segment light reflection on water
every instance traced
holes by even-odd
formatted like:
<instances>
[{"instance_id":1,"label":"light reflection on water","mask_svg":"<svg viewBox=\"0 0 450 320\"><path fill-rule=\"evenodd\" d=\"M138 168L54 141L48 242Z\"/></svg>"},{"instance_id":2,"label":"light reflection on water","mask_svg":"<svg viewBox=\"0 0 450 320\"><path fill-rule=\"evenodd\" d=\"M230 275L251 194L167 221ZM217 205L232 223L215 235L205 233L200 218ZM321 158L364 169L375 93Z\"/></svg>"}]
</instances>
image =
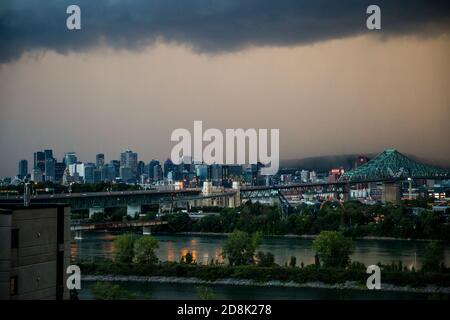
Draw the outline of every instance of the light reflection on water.
<instances>
[{"instance_id":1,"label":"light reflection on water","mask_svg":"<svg viewBox=\"0 0 450 320\"><path fill-rule=\"evenodd\" d=\"M402 266L420 268L425 242L384 240L356 240L355 245L355 250L351 258L367 265L381 263L386 264L402 262ZM190 251L197 263L208 264L212 260L222 262L222 247L225 237L219 236L204 236L170 235L153 235L159 240L159 247L156 251L158 258L163 261L179 261L182 256ZM314 263L314 252L311 247L313 241L308 239L274 237L263 239L262 243L258 250L269 251L274 254L276 263L283 265L288 262L291 256L295 256L299 266L302 261L305 265ZM119 233L105 232L84 232L82 240L73 240L71 247L71 257L75 260L81 259L85 260L112 259L114 255L114 247L113 242ZM446 265L450 265L450 246L446 244L444 253Z\"/></svg>"}]
</instances>

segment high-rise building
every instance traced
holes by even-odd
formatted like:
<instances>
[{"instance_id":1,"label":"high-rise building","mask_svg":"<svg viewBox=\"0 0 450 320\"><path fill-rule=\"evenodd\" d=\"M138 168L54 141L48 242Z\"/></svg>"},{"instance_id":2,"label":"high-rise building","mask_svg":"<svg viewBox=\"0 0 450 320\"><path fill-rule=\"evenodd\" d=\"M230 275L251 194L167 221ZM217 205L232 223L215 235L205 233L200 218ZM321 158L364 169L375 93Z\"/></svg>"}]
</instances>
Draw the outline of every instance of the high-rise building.
<instances>
[{"instance_id":1,"label":"high-rise building","mask_svg":"<svg viewBox=\"0 0 450 320\"><path fill-rule=\"evenodd\" d=\"M75 152L68 152L66 153L65 153L63 161L65 163L66 167L69 167L69 165L76 164L77 162L77 157Z\"/></svg>"},{"instance_id":2,"label":"high-rise building","mask_svg":"<svg viewBox=\"0 0 450 320\"><path fill-rule=\"evenodd\" d=\"M132 172L135 177L137 177L138 158L138 154L133 152L130 150L126 150L125 152L121 153L120 166L123 167L127 167L131 168Z\"/></svg>"},{"instance_id":3,"label":"high-rise building","mask_svg":"<svg viewBox=\"0 0 450 320\"><path fill-rule=\"evenodd\" d=\"M208 166L205 164L198 164L200 165L196 165L196 174L199 179L199 180L203 181L207 180L208 176Z\"/></svg>"},{"instance_id":4,"label":"high-rise building","mask_svg":"<svg viewBox=\"0 0 450 320\"><path fill-rule=\"evenodd\" d=\"M90 184L95 183L95 179L94 174L95 164L91 163L88 163L84 164L84 182L88 184Z\"/></svg>"},{"instance_id":5,"label":"high-rise building","mask_svg":"<svg viewBox=\"0 0 450 320\"><path fill-rule=\"evenodd\" d=\"M143 161L139 161L137 167L137 176L139 177L146 172L144 170L145 168L145 163Z\"/></svg>"},{"instance_id":6,"label":"high-rise building","mask_svg":"<svg viewBox=\"0 0 450 320\"><path fill-rule=\"evenodd\" d=\"M121 166L120 169L120 177L124 183L132 183L136 181L136 178L131 167L125 166Z\"/></svg>"},{"instance_id":7,"label":"high-rise building","mask_svg":"<svg viewBox=\"0 0 450 320\"><path fill-rule=\"evenodd\" d=\"M97 167L101 167L104 166L105 162L105 155L103 154L97 154L96 157L96 165Z\"/></svg>"},{"instance_id":8,"label":"high-rise building","mask_svg":"<svg viewBox=\"0 0 450 320\"><path fill-rule=\"evenodd\" d=\"M56 162L55 165L55 182L61 183L63 178L66 167L65 163L63 162Z\"/></svg>"},{"instance_id":9,"label":"high-rise building","mask_svg":"<svg viewBox=\"0 0 450 320\"><path fill-rule=\"evenodd\" d=\"M150 161L148 165L148 175L150 179L157 180L155 179L154 178L154 167L158 165L159 165L159 161L154 159Z\"/></svg>"},{"instance_id":10,"label":"high-rise building","mask_svg":"<svg viewBox=\"0 0 450 320\"><path fill-rule=\"evenodd\" d=\"M26 160L21 160L19 161L18 176L21 179L27 178L26 177L28 174L28 161Z\"/></svg>"},{"instance_id":11,"label":"high-rise building","mask_svg":"<svg viewBox=\"0 0 450 320\"><path fill-rule=\"evenodd\" d=\"M153 179L154 181L158 181L163 179L163 173L161 165L160 166L159 161L153 168Z\"/></svg>"},{"instance_id":12,"label":"high-rise building","mask_svg":"<svg viewBox=\"0 0 450 320\"><path fill-rule=\"evenodd\" d=\"M38 183L44 182L43 181L43 175L42 171L38 168L34 168L32 171L31 177L31 181Z\"/></svg>"},{"instance_id":13,"label":"high-rise building","mask_svg":"<svg viewBox=\"0 0 450 320\"><path fill-rule=\"evenodd\" d=\"M55 164L56 162L53 156L53 151L50 149L46 149L45 151L44 149L45 161L45 180L47 181L51 181L51 182L55 181Z\"/></svg>"},{"instance_id":14,"label":"high-rise building","mask_svg":"<svg viewBox=\"0 0 450 320\"><path fill-rule=\"evenodd\" d=\"M163 166L164 166L163 170L164 168L164 177L168 178L167 177L169 172L172 172L174 169L174 165L172 161L170 160L172 159L167 159L166 161L165 159Z\"/></svg>"},{"instance_id":15,"label":"high-rise building","mask_svg":"<svg viewBox=\"0 0 450 320\"><path fill-rule=\"evenodd\" d=\"M46 158L45 163L45 180L47 181L54 182L55 180L55 166L56 162L54 158Z\"/></svg>"},{"instance_id":16,"label":"high-rise building","mask_svg":"<svg viewBox=\"0 0 450 320\"><path fill-rule=\"evenodd\" d=\"M111 167L112 165L114 169L114 178L119 178L120 176L120 161L118 160L111 160L110 163Z\"/></svg>"},{"instance_id":17,"label":"high-rise building","mask_svg":"<svg viewBox=\"0 0 450 320\"><path fill-rule=\"evenodd\" d=\"M34 153L34 160L33 169L39 169L43 174L45 171L45 153L41 151L38 151Z\"/></svg>"}]
</instances>

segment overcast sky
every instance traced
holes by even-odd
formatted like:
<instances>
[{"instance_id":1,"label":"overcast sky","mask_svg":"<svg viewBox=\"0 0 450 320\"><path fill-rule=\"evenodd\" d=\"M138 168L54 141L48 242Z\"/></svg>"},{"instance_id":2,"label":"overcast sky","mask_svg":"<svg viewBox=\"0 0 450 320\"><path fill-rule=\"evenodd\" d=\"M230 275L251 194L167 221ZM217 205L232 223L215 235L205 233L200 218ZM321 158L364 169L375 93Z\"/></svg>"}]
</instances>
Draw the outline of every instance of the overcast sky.
<instances>
[{"instance_id":1,"label":"overcast sky","mask_svg":"<svg viewBox=\"0 0 450 320\"><path fill-rule=\"evenodd\" d=\"M365 28L367 1L331 1L207 0L185 1L156 0L152 1L1 1L0 8L0 163L0 176L17 174L17 161L28 158L31 170L33 151L51 147L59 159L66 151L76 151L81 161L94 161L96 153L105 153L107 161L118 158L121 151L128 148L137 152L146 163L153 158L163 160L171 154L170 133L177 128L192 129L194 120L203 120L204 128L280 128L280 158L288 159L322 155L357 153L376 153L390 146L417 156L450 161L450 5L448 1L378 1L382 11L382 31L370 31ZM79 4L82 12L82 31L66 30L67 4Z\"/></svg>"}]
</instances>

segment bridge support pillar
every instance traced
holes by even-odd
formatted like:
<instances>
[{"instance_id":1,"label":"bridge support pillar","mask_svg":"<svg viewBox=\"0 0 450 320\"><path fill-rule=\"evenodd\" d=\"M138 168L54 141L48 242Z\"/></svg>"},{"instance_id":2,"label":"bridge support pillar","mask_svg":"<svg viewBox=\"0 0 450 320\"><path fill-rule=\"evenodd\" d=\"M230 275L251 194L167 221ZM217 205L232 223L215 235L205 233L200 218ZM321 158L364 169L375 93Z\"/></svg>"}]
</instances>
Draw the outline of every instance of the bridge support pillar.
<instances>
[{"instance_id":1,"label":"bridge support pillar","mask_svg":"<svg viewBox=\"0 0 450 320\"><path fill-rule=\"evenodd\" d=\"M130 216L134 216L141 213L141 206L139 205L127 205L127 215Z\"/></svg>"},{"instance_id":2,"label":"bridge support pillar","mask_svg":"<svg viewBox=\"0 0 450 320\"><path fill-rule=\"evenodd\" d=\"M232 186L232 187L236 192L236 194L231 198L229 198L229 207L231 208L235 208L241 206L240 190L240 186L238 181L233 181Z\"/></svg>"},{"instance_id":3,"label":"bridge support pillar","mask_svg":"<svg viewBox=\"0 0 450 320\"><path fill-rule=\"evenodd\" d=\"M104 208L90 208L89 211L89 218L90 218L96 213L104 213Z\"/></svg>"},{"instance_id":4,"label":"bridge support pillar","mask_svg":"<svg viewBox=\"0 0 450 320\"><path fill-rule=\"evenodd\" d=\"M151 227L149 226L143 226L143 229L142 234L145 235L151 235Z\"/></svg>"},{"instance_id":5,"label":"bridge support pillar","mask_svg":"<svg viewBox=\"0 0 450 320\"><path fill-rule=\"evenodd\" d=\"M382 198L382 202L384 203L388 203L399 204L401 199L400 192L400 186L399 184L394 182L395 183L384 183L383 185Z\"/></svg>"}]
</instances>

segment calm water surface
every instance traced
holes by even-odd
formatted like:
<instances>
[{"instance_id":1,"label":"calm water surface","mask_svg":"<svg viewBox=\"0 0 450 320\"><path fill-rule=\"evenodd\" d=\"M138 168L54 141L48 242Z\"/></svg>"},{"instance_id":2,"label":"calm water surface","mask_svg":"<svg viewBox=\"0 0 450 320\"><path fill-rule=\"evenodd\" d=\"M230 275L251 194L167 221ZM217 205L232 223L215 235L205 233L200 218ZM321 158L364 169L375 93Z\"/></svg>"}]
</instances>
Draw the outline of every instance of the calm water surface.
<instances>
[{"instance_id":1,"label":"calm water surface","mask_svg":"<svg viewBox=\"0 0 450 320\"><path fill-rule=\"evenodd\" d=\"M369 265L380 262L384 264L401 261L404 266L420 268L426 242L414 241L374 240L354 240L355 250L350 259ZM222 245L226 237L220 236L174 235L153 235L159 240L158 258L163 261L179 261L181 256L190 251L197 262L205 264L213 260L222 261L221 255ZM298 266L303 261L305 265L314 263L314 252L312 248L312 240L306 239L275 237L263 238L262 243L258 250L269 251L274 254L276 263L284 265L292 255L296 257ZM84 232L82 240L72 240L71 255L73 260L86 260L111 259L114 255L114 249L113 242L120 233L114 232ZM450 266L450 246L445 243L445 264Z\"/></svg>"}]
</instances>

